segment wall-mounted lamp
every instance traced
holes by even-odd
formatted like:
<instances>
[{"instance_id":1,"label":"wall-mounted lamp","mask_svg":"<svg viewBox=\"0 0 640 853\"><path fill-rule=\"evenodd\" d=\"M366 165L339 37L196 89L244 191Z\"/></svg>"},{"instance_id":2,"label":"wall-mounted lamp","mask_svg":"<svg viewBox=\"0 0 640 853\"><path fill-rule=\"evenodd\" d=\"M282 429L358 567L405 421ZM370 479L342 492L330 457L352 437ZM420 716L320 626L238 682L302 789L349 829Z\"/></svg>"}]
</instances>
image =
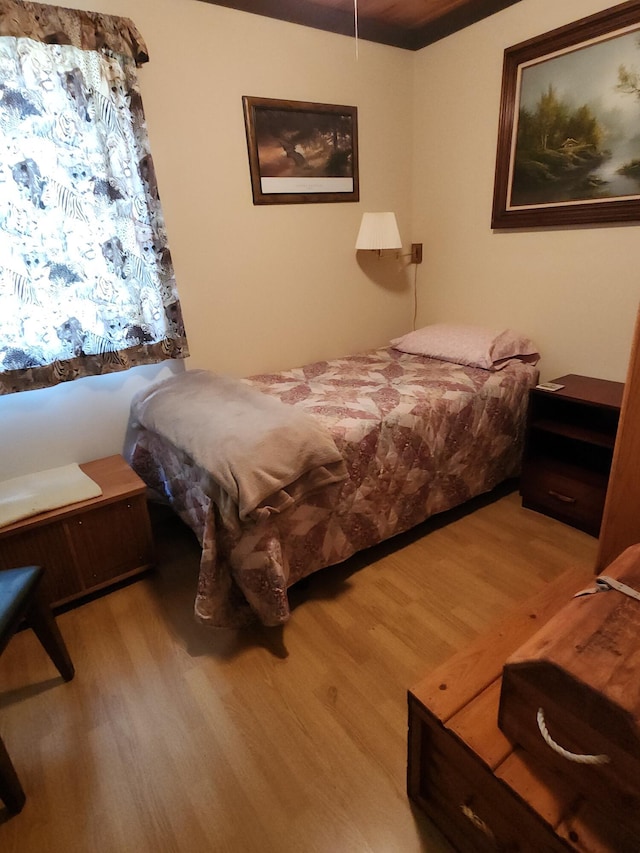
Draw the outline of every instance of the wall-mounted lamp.
<instances>
[{"instance_id":1,"label":"wall-mounted lamp","mask_svg":"<svg viewBox=\"0 0 640 853\"><path fill-rule=\"evenodd\" d=\"M363 213L355 248L359 250L376 250L380 255L383 249L400 249L402 244L394 212L380 212L378 213Z\"/></svg>"},{"instance_id":2,"label":"wall-mounted lamp","mask_svg":"<svg viewBox=\"0 0 640 853\"><path fill-rule=\"evenodd\" d=\"M402 248L402 244L394 212L382 212L380 213L363 213L360 228L356 242L356 250L377 250L379 258L385 249L394 249L398 250ZM410 257L410 263L416 265L414 271L414 303L413 330L416 326L417 308L417 265L422 263L422 243L412 243L411 252L403 257ZM399 258L401 253L397 252L395 257Z\"/></svg>"},{"instance_id":3,"label":"wall-mounted lamp","mask_svg":"<svg viewBox=\"0 0 640 853\"><path fill-rule=\"evenodd\" d=\"M366 212L362 214L362 219L356 243L356 250L377 250L379 257L384 249L402 249L402 244L394 212L382 212L370 213ZM411 245L411 263L417 264L422 263L422 244L416 244Z\"/></svg>"}]
</instances>

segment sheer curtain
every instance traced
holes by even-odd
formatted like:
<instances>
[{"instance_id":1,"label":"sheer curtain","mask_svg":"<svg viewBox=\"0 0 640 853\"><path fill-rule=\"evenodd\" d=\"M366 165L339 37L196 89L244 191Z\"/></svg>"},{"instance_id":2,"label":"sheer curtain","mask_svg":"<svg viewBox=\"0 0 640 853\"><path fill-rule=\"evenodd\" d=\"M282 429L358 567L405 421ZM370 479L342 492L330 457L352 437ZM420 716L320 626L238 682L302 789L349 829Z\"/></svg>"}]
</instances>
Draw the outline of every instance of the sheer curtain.
<instances>
[{"instance_id":1,"label":"sheer curtain","mask_svg":"<svg viewBox=\"0 0 640 853\"><path fill-rule=\"evenodd\" d=\"M189 354L135 68L148 60L146 47L134 24L128 19L15 0L0 0L0 394L39 388L84 376L116 371Z\"/></svg>"}]
</instances>

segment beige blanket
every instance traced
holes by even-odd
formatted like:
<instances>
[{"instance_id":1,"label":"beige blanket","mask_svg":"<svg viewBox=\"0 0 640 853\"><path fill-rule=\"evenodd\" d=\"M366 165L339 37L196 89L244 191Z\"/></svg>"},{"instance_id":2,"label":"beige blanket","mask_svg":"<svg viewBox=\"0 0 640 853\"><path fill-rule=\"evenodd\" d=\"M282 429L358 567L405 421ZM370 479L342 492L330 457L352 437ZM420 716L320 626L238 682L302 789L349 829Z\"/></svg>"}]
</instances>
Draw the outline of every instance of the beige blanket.
<instances>
[{"instance_id":1,"label":"beige blanket","mask_svg":"<svg viewBox=\"0 0 640 853\"><path fill-rule=\"evenodd\" d=\"M154 385L135 396L132 402L131 423L158 434L188 454L200 467L204 468L236 504L241 519L279 512L313 491L346 478L346 466L332 438L321 423L309 415L236 379L217 375L205 370L191 370Z\"/></svg>"},{"instance_id":2,"label":"beige blanket","mask_svg":"<svg viewBox=\"0 0 640 853\"><path fill-rule=\"evenodd\" d=\"M0 482L0 527L6 526L21 519L76 502L99 496L103 493L101 487L85 474L75 462L71 464L26 475Z\"/></svg>"}]
</instances>

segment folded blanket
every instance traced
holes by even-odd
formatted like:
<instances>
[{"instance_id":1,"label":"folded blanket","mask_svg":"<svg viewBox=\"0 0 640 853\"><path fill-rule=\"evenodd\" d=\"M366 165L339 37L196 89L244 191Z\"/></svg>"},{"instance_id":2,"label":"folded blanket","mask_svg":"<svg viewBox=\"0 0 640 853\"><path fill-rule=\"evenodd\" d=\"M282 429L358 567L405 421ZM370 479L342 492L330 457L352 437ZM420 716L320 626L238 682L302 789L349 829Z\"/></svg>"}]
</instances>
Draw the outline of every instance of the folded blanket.
<instances>
[{"instance_id":1,"label":"folded blanket","mask_svg":"<svg viewBox=\"0 0 640 853\"><path fill-rule=\"evenodd\" d=\"M332 438L323 425L310 415L256 389L241 380L214 374L205 370L190 370L149 387L134 397L131 408L131 423L134 428L139 425L161 436L188 454L198 466L203 468L237 505L240 518L257 517L282 510L313 491L346 478L346 466Z\"/></svg>"},{"instance_id":2,"label":"folded blanket","mask_svg":"<svg viewBox=\"0 0 640 853\"><path fill-rule=\"evenodd\" d=\"M76 463L21 476L0 482L0 528L22 519L76 502L99 496L103 493L101 487L85 474Z\"/></svg>"}]
</instances>

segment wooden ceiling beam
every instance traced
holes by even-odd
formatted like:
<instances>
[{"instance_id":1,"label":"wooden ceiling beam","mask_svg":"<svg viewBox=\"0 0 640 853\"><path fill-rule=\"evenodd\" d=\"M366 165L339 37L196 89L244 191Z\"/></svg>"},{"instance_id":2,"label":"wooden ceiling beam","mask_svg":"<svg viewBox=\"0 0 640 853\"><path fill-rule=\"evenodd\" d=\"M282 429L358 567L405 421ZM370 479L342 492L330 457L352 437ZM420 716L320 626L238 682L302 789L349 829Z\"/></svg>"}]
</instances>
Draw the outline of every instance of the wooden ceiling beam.
<instances>
[{"instance_id":1,"label":"wooden ceiling beam","mask_svg":"<svg viewBox=\"0 0 640 853\"><path fill-rule=\"evenodd\" d=\"M354 37L354 15L337 8L306 0L201 0L209 3L318 29ZM365 18L359 15L359 38L366 40L398 47L412 49L409 44L412 34L411 29Z\"/></svg>"},{"instance_id":2,"label":"wooden ceiling beam","mask_svg":"<svg viewBox=\"0 0 640 853\"><path fill-rule=\"evenodd\" d=\"M465 0L465 2L425 24L413 27L400 25L363 14L361 2L358 23L359 39L411 50L417 50L428 45L514 4L521 0ZM355 36L354 15L333 5L325 5L319 0L200 0L213 4L348 36Z\"/></svg>"},{"instance_id":3,"label":"wooden ceiling beam","mask_svg":"<svg viewBox=\"0 0 640 853\"><path fill-rule=\"evenodd\" d=\"M463 4L440 16L436 19L412 32L412 44L410 49L416 50L424 47L467 27L504 9L521 1L519 0L468 0Z\"/></svg>"}]
</instances>

